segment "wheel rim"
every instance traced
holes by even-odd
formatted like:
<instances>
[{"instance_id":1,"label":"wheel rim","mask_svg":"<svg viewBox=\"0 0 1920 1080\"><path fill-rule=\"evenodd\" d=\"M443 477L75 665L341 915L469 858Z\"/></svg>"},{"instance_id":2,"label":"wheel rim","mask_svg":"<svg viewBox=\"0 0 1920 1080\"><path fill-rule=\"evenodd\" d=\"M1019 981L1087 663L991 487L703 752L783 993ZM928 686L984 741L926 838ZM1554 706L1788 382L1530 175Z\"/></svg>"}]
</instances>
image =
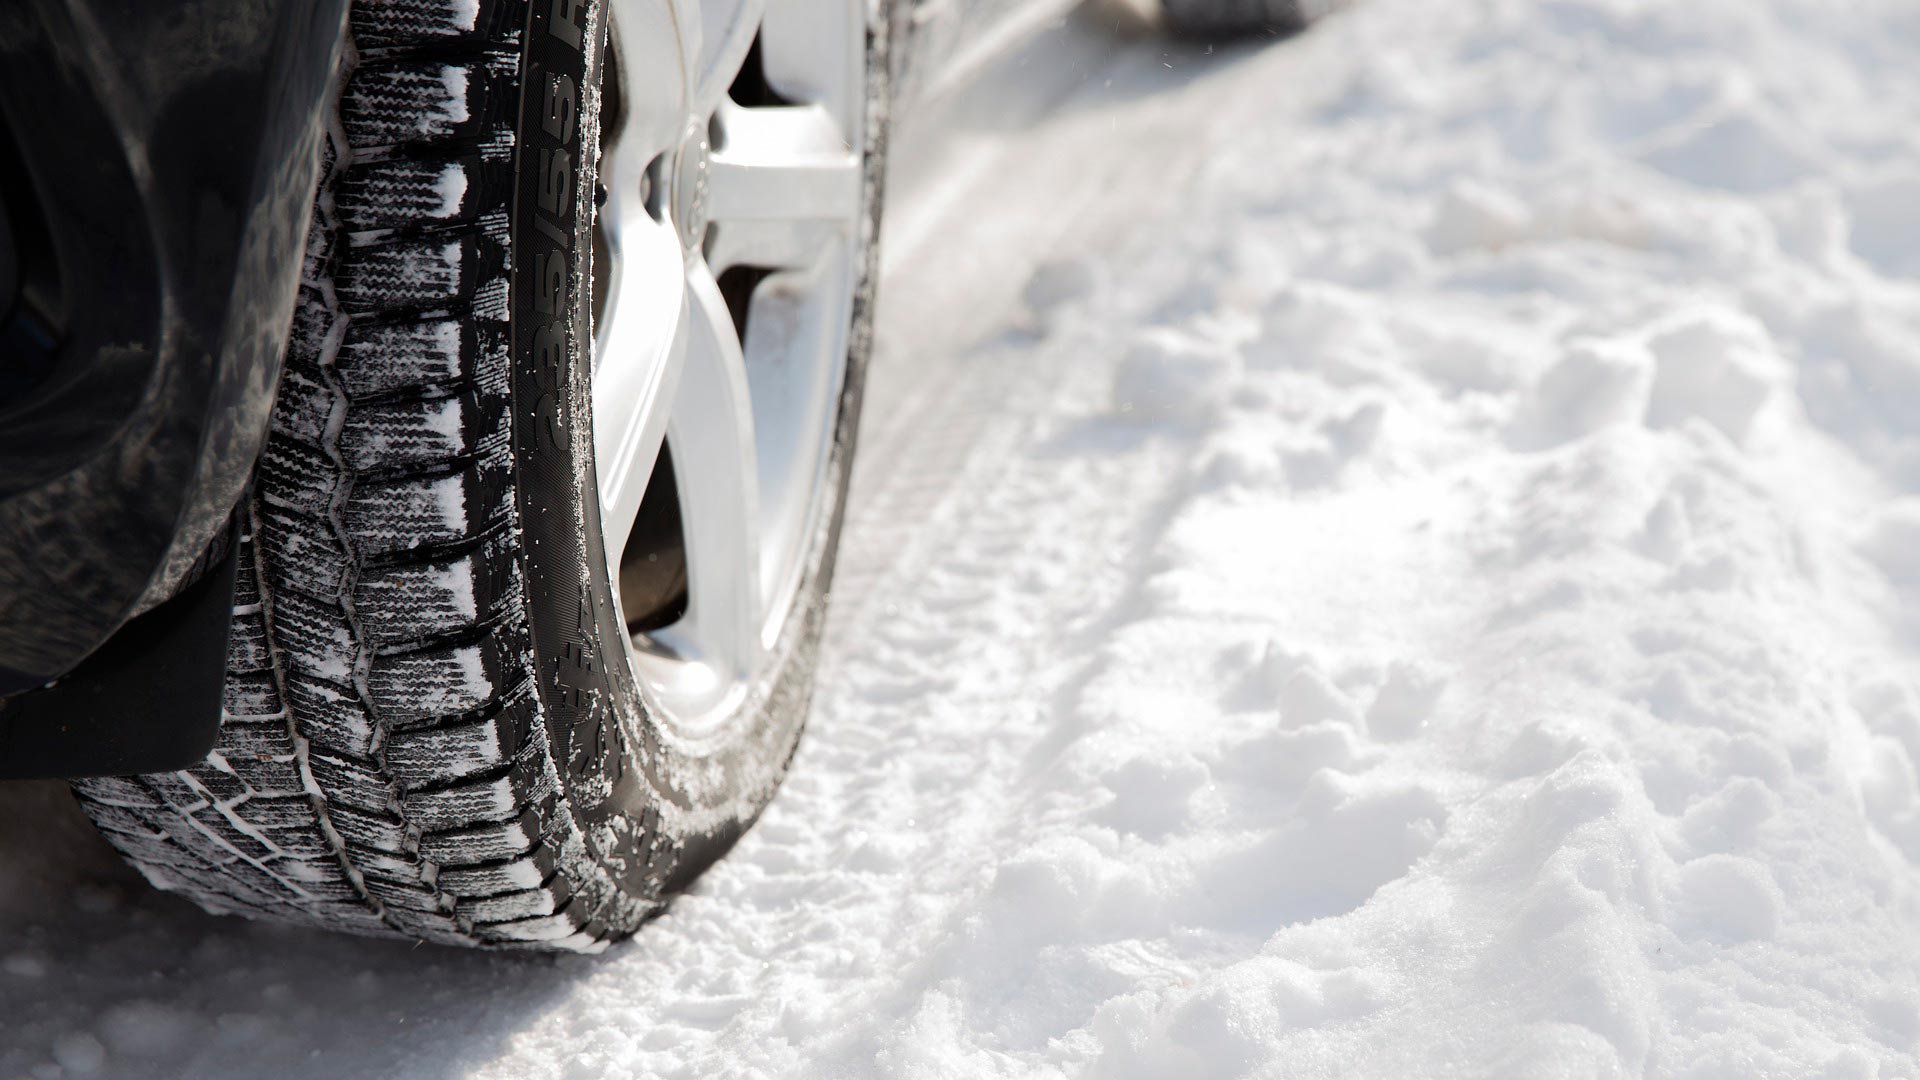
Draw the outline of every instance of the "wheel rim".
<instances>
[{"instance_id":1,"label":"wheel rim","mask_svg":"<svg viewBox=\"0 0 1920 1080\"><path fill-rule=\"evenodd\" d=\"M613 588L629 627L627 656L648 703L678 732L708 734L735 712L774 659L774 646L803 582L813 539L834 494L826 477L844 380L865 213L865 23L859 0L612 0L594 259L593 425L601 515ZM680 559L681 601L664 605L662 559Z\"/></svg>"}]
</instances>

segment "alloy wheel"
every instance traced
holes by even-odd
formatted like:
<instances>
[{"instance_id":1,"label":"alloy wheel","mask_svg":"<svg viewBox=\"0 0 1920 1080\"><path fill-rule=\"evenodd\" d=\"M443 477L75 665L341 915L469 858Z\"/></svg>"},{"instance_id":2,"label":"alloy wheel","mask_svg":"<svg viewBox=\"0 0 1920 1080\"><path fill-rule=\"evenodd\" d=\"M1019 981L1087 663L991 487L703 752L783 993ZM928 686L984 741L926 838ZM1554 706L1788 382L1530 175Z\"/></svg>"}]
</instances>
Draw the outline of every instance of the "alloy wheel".
<instances>
[{"instance_id":1,"label":"alloy wheel","mask_svg":"<svg viewBox=\"0 0 1920 1080\"><path fill-rule=\"evenodd\" d=\"M849 327L864 245L866 62L865 6L857 0L613 0L604 84L594 267L593 417L595 459L608 564L629 634L628 659L651 706L682 737L708 734L733 715L769 663L834 495L825 475L846 371Z\"/></svg>"}]
</instances>

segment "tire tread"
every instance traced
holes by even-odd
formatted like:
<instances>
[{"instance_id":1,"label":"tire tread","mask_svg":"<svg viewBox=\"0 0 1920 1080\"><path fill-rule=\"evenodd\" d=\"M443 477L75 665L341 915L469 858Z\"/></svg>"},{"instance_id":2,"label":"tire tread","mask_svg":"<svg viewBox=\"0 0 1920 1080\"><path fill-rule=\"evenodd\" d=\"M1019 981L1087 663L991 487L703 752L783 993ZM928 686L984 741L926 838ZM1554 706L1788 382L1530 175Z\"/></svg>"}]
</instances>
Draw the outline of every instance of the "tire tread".
<instances>
[{"instance_id":1,"label":"tire tread","mask_svg":"<svg viewBox=\"0 0 1920 1080\"><path fill-rule=\"evenodd\" d=\"M523 579L515 549L508 416L506 270L517 52L525 0L354 0L349 17L351 48L322 169L288 359L244 532L221 738L206 763L177 773L77 781L79 800L112 843L157 886L183 893L210 910L393 937L472 945L593 950L639 922L648 909L594 876L577 825L564 804L527 665Z\"/></svg>"}]
</instances>

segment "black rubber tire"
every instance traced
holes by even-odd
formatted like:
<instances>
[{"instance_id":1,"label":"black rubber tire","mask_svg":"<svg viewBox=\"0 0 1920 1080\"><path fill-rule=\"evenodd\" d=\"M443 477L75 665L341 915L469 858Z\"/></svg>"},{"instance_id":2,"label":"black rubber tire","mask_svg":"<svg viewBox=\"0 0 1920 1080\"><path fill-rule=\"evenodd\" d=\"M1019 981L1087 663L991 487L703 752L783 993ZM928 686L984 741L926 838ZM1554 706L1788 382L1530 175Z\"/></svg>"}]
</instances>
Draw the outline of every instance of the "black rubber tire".
<instances>
[{"instance_id":1,"label":"black rubber tire","mask_svg":"<svg viewBox=\"0 0 1920 1080\"><path fill-rule=\"evenodd\" d=\"M1161 0L1163 17L1168 30L1176 35L1206 40L1234 38L1252 34L1290 34L1304 29L1316 14L1330 5L1324 0Z\"/></svg>"},{"instance_id":2,"label":"black rubber tire","mask_svg":"<svg viewBox=\"0 0 1920 1080\"><path fill-rule=\"evenodd\" d=\"M647 712L625 660L599 536L587 425L589 253L593 171L604 11L598 0L480 0L477 10L456 0L354 0L334 123L323 161L294 331L268 444L248 503L221 737L206 763L180 773L76 782L80 802L113 844L158 887L178 891L211 910L340 930L466 945L594 949L635 929L730 846L773 797L804 723L852 454L870 331L887 100L887 32L870 33L867 259L855 302L851 354L830 468L834 507L766 680L719 735L685 746ZM557 216L536 202L536 177L562 153L571 157L571 206ZM554 94L576 96L572 118L551 109Z\"/></svg>"}]
</instances>

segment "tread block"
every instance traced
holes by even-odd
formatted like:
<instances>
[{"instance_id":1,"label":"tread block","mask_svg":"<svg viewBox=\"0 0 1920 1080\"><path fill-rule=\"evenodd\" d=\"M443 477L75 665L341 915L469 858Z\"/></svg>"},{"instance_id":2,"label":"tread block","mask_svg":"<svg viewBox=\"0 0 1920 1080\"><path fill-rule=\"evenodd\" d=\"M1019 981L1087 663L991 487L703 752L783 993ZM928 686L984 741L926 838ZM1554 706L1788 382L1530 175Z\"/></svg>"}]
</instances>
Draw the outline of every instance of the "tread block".
<instances>
[{"instance_id":1,"label":"tread block","mask_svg":"<svg viewBox=\"0 0 1920 1080\"><path fill-rule=\"evenodd\" d=\"M366 880L367 892L390 910L408 911L424 915L439 915L442 911L438 894L426 887L388 880L370 875Z\"/></svg>"},{"instance_id":2,"label":"tread block","mask_svg":"<svg viewBox=\"0 0 1920 1080\"><path fill-rule=\"evenodd\" d=\"M189 785L194 788L199 797L217 803L232 803L240 801L253 794L241 780L229 770L202 765L180 775L187 777Z\"/></svg>"},{"instance_id":3,"label":"tread block","mask_svg":"<svg viewBox=\"0 0 1920 1080\"><path fill-rule=\"evenodd\" d=\"M376 847L365 847L348 841L346 845L349 862L369 881L377 879L409 886L426 887L421 883L426 867L418 856L404 851L394 851Z\"/></svg>"},{"instance_id":4,"label":"tread block","mask_svg":"<svg viewBox=\"0 0 1920 1080\"><path fill-rule=\"evenodd\" d=\"M446 945L467 946L474 944L474 939L461 931L451 919L444 915L425 912L417 912L396 907L387 908L387 921L404 936L423 941Z\"/></svg>"},{"instance_id":5,"label":"tread block","mask_svg":"<svg viewBox=\"0 0 1920 1080\"><path fill-rule=\"evenodd\" d=\"M410 731L395 731L389 738L385 751L387 765L402 787L410 790L454 783L479 774L496 772L511 763L527 738L535 712L529 693L522 693L493 716L472 722Z\"/></svg>"},{"instance_id":6,"label":"tread block","mask_svg":"<svg viewBox=\"0 0 1920 1080\"><path fill-rule=\"evenodd\" d=\"M335 272L335 289L343 308L351 314L373 314L387 310L448 303L465 294L479 277L480 240L475 236L453 234L391 242L357 251L357 257Z\"/></svg>"},{"instance_id":7,"label":"tread block","mask_svg":"<svg viewBox=\"0 0 1920 1080\"><path fill-rule=\"evenodd\" d=\"M407 654L376 657L366 679L372 700L382 702L382 716L397 723L433 719L477 709L500 697L520 679L517 659L508 656L498 634L489 634L474 643Z\"/></svg>"},{"instance_id":8,"label":"tread block","mask_svg":"<svg viewBox=\"0 0 1920 1080\"><path fill-rule=\"evenodd\" d=\"M109 843L125 857L133 861L147 879L157 888L167 891L177 891L184 883L180 875L174 872L172 862L178 849L164 832L150 826L142 825L136 830L123 830L100 818L95 818L96 823Z\"/></svg>"},{"instance_id":9,"label":"tread block","mask_svg":"<svg viewBox=\"0 0 1920 1080\"><path fill-rule=\"evenodd\" d=\"M274 604L274 615L278 641L290 675L296 673L352 691L354 684L354 660L359 650L344 610L337 604L314 599L292 590L284 590Z\"/></svg>"},{"instance_id":10,"label":"tread block","mask_svg":"<svg viewBox=\"0 0 1920 1080\"><path fill-rule=\"evenodd\" d=\"M350 890L348 898L343 902L312 904L303 909L307 922L316 927L330 931L389 938L397 936L365 902L358 894Z\"/></svg>"},{"instance_id":11,"label":"tread block","mask_svg":"<svg viewBox=\"0 0 1920 1080\"><path fill-rule=\"evenodd\" d=\"M480 137L492 129L497 98L507 97L502 81L484 61L403 60L362 63L353 73L341 95L340 117L349 145L356 150Z\"/></svg>"},{"instance_id":12,"label":"tread block","mask_svg":"<svg viewBox=\"0 0 1920 1080\"><path fill-rule=\"evenodd\" d=\"M592 951L597 945L604 945L592 924L576 908L583 906L578 896L568 900L559 912L548 915L485 925L484 932L489 938L507 941L554 944L579 938L578 944L569 946L584 951Z\"/></svg>"},{"instance_id":13,"label":"tread block","mask_svg":"<svg viewBox=\"0 0 1920 1080\"><path fill-rule=\"evenodd\" d=\"M406 565L386 568L377 582L363 578L356 587L356 611L360 613L363 629L375 646L408 643L473 629L481 622L481 609L472 562L465 558L450 562Z\"/></svg>"},{"instance_id":14,"label":"tread block","mask_svg":"<svg viewBox=\"0 0 1920 1080\"><path fill-rule=\"evenodd\" d=\"M315 781L326 794L329 805L351 807L377 815L391 815L395 794L390 784L375 770L365 763L325 754L311 754L309 762Z\"/></svg>"},{"instance_id":15,"label":"tread block","mask_svg":"<svg viewBox=\"0 0 1920 1080\"><path fill-rule=\"evenodd\" d=\"M336 855L330 851L322 855L287 858L276 863L274 870L276 875L296 885L304 891L317 892L334 882L345 882L344 872Z\"/></svg>"},{"instance_id":16,"label":"tread block","mask_svg":"<svg viewBox=\"0 0 1920 1080\"><path fill-rule=\"evenodd\" d=\"M299 894L290 889L285 882L276 880L243 862L229 864L202 859L184 845L175 842L158 862L170 872L171 884L159 886L180 892L204 904L216 896L204 887L210 872L218 875L222 892L218 900L263 912L283 910L289 901L297 899Z\"/></svg>"},{"instance_id":17,"label":"tread block","mask_svg":"<svg viewBox=\"0 0 1920 1080\"><path fill-rule=\"evenodd\" d=\"M238 829L218 811L213 809L201 809L193 812L190 816L197 827L218 848L224 850L227 857L237 856L242 861L258 862L275 854L274 849L260 839L249 832Z\"/></svg>"},{"instance_id":18,"label":"tread block","mask_svg":"<svg viewBox=\"0 0 1920 1080\"><path fill-rule=\"evenodd\" d=\"M247 861L238 861L226 865L222 871L225 878L246 883L260 899L261 906L285 912L288 908L297 911L317 900L325 898L320 894L326 883L296 882Z\"/></svg>"},{"instance_id":19,"label":"tread block","mask_svg":"<svg viewBox=\"0 0 1920 1080\"><path fill-rule=\"evenodd\" d=\"M331 855L323 862L282 863L279 867L282 871L299 870L303 875L316 873L315 868L328 875L298 880L297 884L304 896L296 910L309 914L324 912L319 916L331 921L318 924L332 930L340 925L335 920L345 916L350 925L377 926L378 922L355 886L340 872L337 857Z\"/></svg>"},{"instance_id":20,"label":"tread block","mask_svg":"<svg viewBox=\"0 0 1920 1080\"><path fill-rule=\"evenodd\" d=\"M243 862L243 849L237 850L218 827L209 825L203 815L204 811L198 808L188 811L183 808L180 812L164 815L160 820L161 827L177 845L206 864L228 870ZM267 889L267 894L272 895L279 890Z\"/></svg>"},{"instance_id":21,"label":"tread block","mask_svg":"<svg viewBox=\"0 0 1920 1080\"><path fill-rule=\"evenodd\" d=\"M350 691L294 673L288 677L288 689L300 733L315 750L356 758L364 758L370 754L375 727L359 699Z\"/></svg>"},{"instance_id":22,"label":"tread block","mask_svg":"<svg viewBox=\"0 0 1920 1080\"><path fill-rule=\"evenodd\" d=\"M151 791L134 779L122 777L97 777L78 782L78 787L83 797L89 801L138 809L157 809L161 804Z\"/></svg>"},{"instance_id":23,"label":"tread block","mask_svg":"<svg viewBox=\"0 0 1920 1080\"><path fill-rule=\"evenodd\" d=\"M539 843L541 835L539 813L533 808L528 808L512 821L485 824L473 827L423 835L419 841L422 854L444 868L513 859L526 853Z\"/></svg>"},{"instance_id":24,"label":"tread block","mask_svg":"<svg viewBox=\"0 0 1920 1080\"><path fill-rule=\"evenodd\" d=\"M263 500L261 506L261 548L269 565L287 587L283 592L297 590L315 596L337 596L343 590L351 563L343 547L331 532L315 526L313 518Z\"/></svg>"},{"instance_id":25,"label":"tread block","mask_svg":"<svg viewBox=\"0 0 1920 1080\"><path fill-rule=\"evenodd\" d=\"M235 578L234 609L238 612L255 607L260 603L260 595L254 561L251 557L238 557ZM252 543L253 539L250 530L244 530L240 540L243 547Z\"/></svg>"},{"instance_id":26,"label":"tread block","mask_svg":"<svg viewBox=\"0 0 1920 1080\"><path fill-rule=\"evenodd\" d=\"M267 757L292 756L296 751L285 717L279 716L257 720L250 718L236 718L229 715L222 729L218 751L230 761L243 757Z\"/></svg>"},{"instance_id":27,"label":"tread block","mask_svg":"<svg viewBox=\"0 0 1920 1080\"><path fill-rule=\"evenodd\" d=\"M302 364L289 364L283 371L271 419L271 431L276 435L310 447L324 446L336 413L344 408L345 403L341 396L314 375L314 369Z\"/></svg>"},{"instance_id":28,"label":"tread block","mask_svg":"<svg viewBox=\"0 0 1920 1080\"><path fill-rule=\"evenodd\" d=\"M228 721L267 720L282 717L284 708L271 671L250 671L237 665L230 658L228 676L223 693L223 709Z\"/></svg>"},{"instance_id":29,"label":"tread block","mask_svg":"<svg viewBox=\"0 0 1920 1080\"><path fill-rule=\"evenodd\" d=\"M227 653L227 666L231 677L249 673L268 672L273 668L264 617L257 610L244 614L236 614L231 621Z\"/></svg>"},{"instance_id":30,"label":"tread block","mask_svg":"<svg viewBox=\"0 0 1920 1080\"><path fill-rule=\"evenodd\" d=\"M479 453L482 442L490 437L504 446L503 408L496 403L492 407L482 406L479 395L468 389L453 396L359 406L349 414L341 432L339 448L344 460L356 471L390 468L416 468L445 463Z\"/></svg>"},{"instance_id":31,"label":"tread block","mask_svg":"<svg viewBox=\"0 0 1920 1080\"><path fill-rule=\"evenodd\" d=\"M257 792L242 804L233 804L228 810L242 816L252 825L272 829L298 828L303 829L315 829L317 824L316 813L312 802L305 789L288 792Z\"/></svg>"},{"instance_id":32,"label":"tread block","mask_svg":"<svg viewBox=\"0 0 1920 1080\"><path fill-rule=\"evenodd\" d=\"M131 838L138 837L158 838L166 835L152 825L144 814L123 806L102 802L94 802L88 809L89 815L98 828L125 833Z\"/></svg>"},{"instance_id":33,"label":"tread block","mask_svg":"<svg viewBox=\"0 0 1920 1080\"><path fill-rule=\"evenodd\" d=\"M363 555L392 555L428 545L455 543L482 532L508 509L508 491L504 461L497 464L478 464L472 468L440 477L357 484L346 506L345 521L350 540Z\"/></svg>"},{"instance_id":34,"label":"tread block","mask_svg":"<svg viewBox=\"0 0 1920 1080\"><path fill-rule=\"evenodd\" d=\"M335 189L335 211L346 228L360 233L469 223L476 219L482 207L490 207L499 200L493 189L498 183L476 152L448 158L397 157L358 166L344 176Z\"/></svg>"},{"instance_id":35,"label":"tread block","mask_svg":"<svg viewBox=\"0 0 1920 1080\"><path fill-rule=\"evenodd\" d=\"M283 435L271 437L261 461L257 482L264 505L301 517L308 528L314 522L324 523L335 499L341 480L336 464L317 447Z\"/></svg>"},{"instance_id":36,"label":"tread block","mask_svg":"<svg viewBox=\"0 0 1920 1080\"><path fill-rule=\"evenodd\" d=\"M357 584L354 599L363 632L374 645L402 644L467 631L519 609L518 567L501 539L492 539L467 555L449 561L371 568L363 573Z\"/></svg>"},{"instance_id":37,"label":"tread block","mask_svg":"<svg viewBox=\"0 0 1920 1080\"><path fill-rule=\"evenodd\" d=\"M442 869L438 883L444 891L464 896L483 897L540 888L552 874L555 861L550 847L542 846L517 859L502 863Z\"/></svg>"},{"instance_id":38,"label":"tread block","mask_svg":"<svg viewBox=\"0 0 1920 1080\"><path fill-rule=\"evenodd\" d=\"M328 839L316 826L310 813L308 819L300 824L265 828L260 830L274 852L274 867L277 873L300 880L297 876L288 873L288 866L310 867L313 860L331 857L334 851ZM302 881L303 886L310 883Z\"/></svg>"},{"instance_id":39,"label":"tread block","mask_svg":"<svg viewBox=\"0 0 1920 1080\"><path fill-rule=\"evenodd\" d=\"M511 16L517 6L507 0L483 0L470 4L454 4L441 0L388 0L384 4L353 4L350 20L356 45L365 50L446 43L460 41L489 41L513 30Z\"/></svg>"},{"instance_id":40,"label":"tread block","mask_svg":"<svg viewBox=\"0 0 1920 1080\"><path fill-rule=\"evenodd\" d=\"M504 368L504 350L474 323L449 316L387 323L350 323L337 355L335 369L343 389L355 400L396 391L449 385L459 381L477 379L489 355L500 356L496 366Z\"/></svg>"},{"instance_id":41,"label":"tread block","mask_svg":"<svg viewBox=\"0 0 1920 1080\"><path fill-rule=\"evenodd\" d=\"M344 840L361 846L389 850L400 850L406 844L406 830L403 824L389 815L344 805L336 805L329 808L329 817L335 829Z\"/></svg>"},{"instance_id":42,"label":"tread block","mask_svg":"<svg viewBox=\"0 0 1920 1080\"><path fill-rule=\"evenodd\" d=\"M303 280L297 294L287 350L288 360L313 362L327 350L340 313L330 303L326 292L314 283L332 262L334 242L318 237L327 230L312 229Z\"/></svg>"},{"instance_id":43,"label":"tread block","mask_svg":"<svg viewBox=\"0 0 1920 1080\"><path fill-rule=\"evenodd\" d=\"M555 874L551 880L535 888L461 900L456 907L459 914L475 924L512 922L557 914L566 909L574 897L566 874Z\"/></svg>"},{"instance_id":44,"label":"tread block","mask_svg":"<svg viewBox=\"0 0 1920 1080\"><path fill-rule=\"evenodd\" d=\"M493 777L424 792L403 794L402 802L406 817L424 833L434 833L517 818L523 807L548 794L549 772L544 754L523 753L508 771Z\"/></svg>"},{"instance_id":45,"label":"tread block","mask_svg":"<svg viewBox=\"0 0 1920 1080\"><path fill-rule=\"evenodd\" d=\"M186 773L154 773L140 779L150 790L157 803L170 809L183 811L193 809L207 802L203 789L193 784Z\"/></svg>"},{"instance_id":46,"label":"tread block","mask_svg":"<svg viewBox=\"0 0 1920 1080\"><path fill-rule=\"evenodd\" d=\"M230 747L223 744L223 748L216 752L218 758L247 788L261 796L305 796L304 785L296 759L291 752L283 754L237 753ZM215 764L210 757L209 764Z\"/></svg>"}]
</instances>

